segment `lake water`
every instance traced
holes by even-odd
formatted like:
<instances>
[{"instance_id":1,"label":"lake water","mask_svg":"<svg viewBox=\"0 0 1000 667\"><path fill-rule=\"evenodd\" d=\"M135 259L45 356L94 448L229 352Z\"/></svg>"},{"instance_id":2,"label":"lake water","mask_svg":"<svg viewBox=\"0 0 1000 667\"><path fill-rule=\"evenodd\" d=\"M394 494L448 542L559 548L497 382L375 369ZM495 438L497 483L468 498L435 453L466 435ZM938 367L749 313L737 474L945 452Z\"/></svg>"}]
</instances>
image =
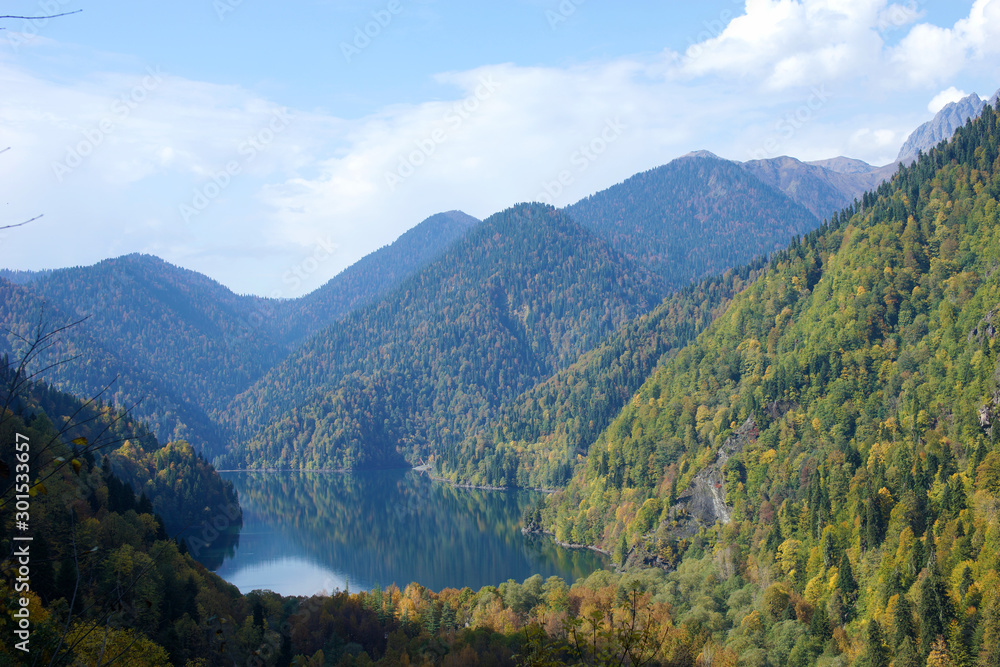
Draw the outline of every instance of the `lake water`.
<instances>
[{"instance_id":1,"label":"lake water","mask_svg":"<svg viewBox=\"0 0 1000 667\"><path fill-rule=\"evenodd\" d=\"M548 536L524 536L520 531L521 512L537 498L537 493L459 489L412 471L372 471L347 474L290 472L272 473L248 472L222 473L237 489L244 515L243 527L235 551L227 556L215 572L245 593L255 589L269 589L284 595L310 595L324 591L369 589L394 583L401 588L414 581L432 590L497 585L511 578L519 582L535 574L561 576L570 583L608 565L607 557L589 550L573 550L557 547Z\"/></svg>"}]
</instances>

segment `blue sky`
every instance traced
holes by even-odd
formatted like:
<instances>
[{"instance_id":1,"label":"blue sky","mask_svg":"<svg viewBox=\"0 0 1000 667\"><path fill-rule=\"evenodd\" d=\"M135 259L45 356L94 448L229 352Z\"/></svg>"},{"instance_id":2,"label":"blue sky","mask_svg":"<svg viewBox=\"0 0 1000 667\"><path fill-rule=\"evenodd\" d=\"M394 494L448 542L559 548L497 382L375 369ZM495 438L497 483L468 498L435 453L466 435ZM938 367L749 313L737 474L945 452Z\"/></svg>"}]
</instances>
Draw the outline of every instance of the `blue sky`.
<instances>
[{"instance_id":1,"label":"blue sky","mask_svg":"<svg viewBox=\"0 0 1000 667\"><path fill-rule=\"evenodd\" d=\"M31 225L2 233L0 267L31 269L87 264L129 252L147 252L206 274L239 292L291 298L318 286L351 263L435 212L457 208L482 218L517 202L540 199L562 206L692 150L704 148L737 161L786 154L808 160L845 155L878 164L890 163L908 133L946 102L972 91L989 97L1000 85L1000 1L776 0L612 3L598 0L515 0L463 3L439 0L310 1L204 0L152 3L37 0L5 3L4 13L29 14L84 9L82 13L48 21L4 20L0 40L0 134L2 189L0 225L46 214ZM315 267L305 281L289 278L304 266Z\"/></svg>"}]
</instances>

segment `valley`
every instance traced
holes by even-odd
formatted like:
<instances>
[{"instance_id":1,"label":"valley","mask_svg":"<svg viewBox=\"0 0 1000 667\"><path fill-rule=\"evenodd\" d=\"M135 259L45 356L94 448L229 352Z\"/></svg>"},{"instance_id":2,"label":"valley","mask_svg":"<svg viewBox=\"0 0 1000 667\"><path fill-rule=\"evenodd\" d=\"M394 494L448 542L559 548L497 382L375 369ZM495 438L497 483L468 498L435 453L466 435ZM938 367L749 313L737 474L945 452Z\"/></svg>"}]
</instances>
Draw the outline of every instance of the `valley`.
<instances>
[{"instance_id":1,"label":"valley","mask_svg":"<svg viewBox=\"0 0 1000 667\"><path fill-rule=\"evenodd\" d=\"M994 422L1000 378L993 318L1000 304L1000 105L976 99L947 107L904 146L898 162L878 168L845 158L804 162L788 157L739 163L699 150L563 207L521 203L479 220L456 210L431 216L308 295L290 300L238 295L212 279L141 253L65 270L0 273L0 344L6 393L0 437L49 443L33 454L32 502L49 535L38 542L46 556L30 598L47 657L56 660L66 639L81 660L100 660L94 627L125 654L135 644L148 664L289 664L401 664L473 664L486 654L501 664L595 663L634 651L660 664L997 665L1000 642L1000 451ZM14 454L4 448L3 502L13 497ZM7 512L3 540L10 547L14 523Z\"/></svg>"}]
</instances>

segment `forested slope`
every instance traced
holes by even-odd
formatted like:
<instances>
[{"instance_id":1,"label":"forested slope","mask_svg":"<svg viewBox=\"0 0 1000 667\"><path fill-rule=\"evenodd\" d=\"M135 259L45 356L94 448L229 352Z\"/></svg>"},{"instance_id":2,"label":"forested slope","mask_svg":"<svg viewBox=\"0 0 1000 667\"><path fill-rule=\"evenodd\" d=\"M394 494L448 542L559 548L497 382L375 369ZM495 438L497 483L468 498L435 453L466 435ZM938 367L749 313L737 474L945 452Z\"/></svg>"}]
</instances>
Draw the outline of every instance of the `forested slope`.
<instances>
[{"instance_id":1,"label":"forested slope","mask_svg":"<svg viewBox=\"0 0 1000 667\"><path fill-rule=\"evenodd\" d=\"M749 262L755 258L786 246L793 236L808 232L821 224L818 218L779 190L763 182L736 163L716 157L686 156L659 167L633 176L622 183L590 196L564 209L572 218L592 231L618 252L660 274L671 288L678 288Z\"/></svg>"},{"instance_id":2,"label":"forested slope","mask_svg":"<svg viewBox=\"0 0 1000 667\"><path fill-rule=\"evenodd\" d=\"M104 401L123 408L132 408L162 439L188 439L203 451L212 451L213 446L223 441L223 437L206 410L200 403L201 396L188 390L183 377L171 370L164 376L151 371L145 361L129 355L140 343L116 342L113 332L138 328L140 320L135 317L110 318L90 317L95 311L104 309L82 304L79 312L69 304L46 298L33 289L33 285L16 285L0 279L0 324L3 328L0 350L18 358L29 346L39 330L69 327L52 345L39 353L29 372L42 372L41 377L65 390L88 396L102 395ZM158 330L156 336L170 338L169 331ZM163 364L164 355L155 355L154 364ZM109 295L100 299L115 299L110 293L112 286L108 284ZM112 320L105 329L96 324ZM88 289L100 290L99 282ZM194 350L196 341L189 340ZM74 363L61 363L72 358ZM170 379L181 380L180 385Z\"/></svg>"},{"instance_id":3,"label":"forested slope","mask_svg":"<svg viewBox=\"0 0 1000 667\"><path fill-rule=\"evenodd\" d=\"M367 305L389 294L402 282L438 258L449 247L476 226L481 221L460 211L451 211L431 216L407 231L390 244L370 253L344 270L320 288L298 299L281 302L277 317L283 328L282 339L290 344L301 343L330 324L341 319L354 309Z\"/></svg>"},{"instance_id":4,"label":"forested slope","mask_svg":"<svg viewBox=\"0 0 1000 667\"><path fill-rule=\"evenodd\" d=\"M538 204L518 206L488 218L425 270L415 275L385 300L358 311L304 345L231 405L228 423L250 443L233 453L238 464L292 467L358 467L400 462L403 454L415 459L443 449L471 426L486 419L493 409L578 357L627 320L651 309L664 295L662 280L614 252L561 212Z\"/></svg>"},{"instance_id":5,"label":"forested slope","mask_svg":"<svg viewBox=\"0 0 1000 667\"><path fill-rule=\"evenodd\" d=\"M231 436L216 423L219 412L304 340L356 308L379 299L436 258L479 221L458 211L435 215L411 229L392 244L375 251L306 297L284 300L238 295L206 276L180 268L151 256L134 254L83 267L37 272L3 272L0 276L0 321L6 333L0 339L0 351L15 354L25 345L17 336L27 337L40 321L53 327L83 320L65 333L58 347L38 358L40 369L65 356L80 355L80 363L54 366L46 371L45 379L78 395L94 395L118 376L106 399L120 406L136 405L134 411L163 440L185 439L210 457L224 452Z\"/></svg>"},{"instance_id":6,"label":"forested slope","mask_svg":"<svg viewBox=\"0 0 1000 667\"><path fill-rule=\"evenodd\" d=\"M673 565L690 590L681 613L697 614L711 636L754 664L811 664L822 655L886 665L886 643L895 649L895 664L970 664L997 665L1000 627L997 585L1000 566L1000 430L993 426L1000 403L996 317L1000 307L1000 160L997 112L990 109L941 146L820 229L773 258L769 270L738 297L699 338L658 369L595 443L568 488L550 496L539 518L559 539L612 547L618 560ZM716 471L727 506L716 526L696 525L679 497L704 473L710 474L717 456L726 463ZM741 586L761 603L749 604L732 591Z\"/></svg>"},{"instance_id":7,"label":"forested slope","mask_svg":"<svg viewBox=\"0 0 1000 667\"><path fill-rule=\"evenodd\" d=\"M652 311L629 322L570 366L556 373L501 407L496 418L476 430L467 432L458 447L444 451L437 461L437 472L455 481L480 485L554 488L567 483L577 462L587 453L587 449L666 356L690 342L724 310L730 299L758 275L766 264L760 260L680 290L668 297Z\"/></svg>"}]
</instances>

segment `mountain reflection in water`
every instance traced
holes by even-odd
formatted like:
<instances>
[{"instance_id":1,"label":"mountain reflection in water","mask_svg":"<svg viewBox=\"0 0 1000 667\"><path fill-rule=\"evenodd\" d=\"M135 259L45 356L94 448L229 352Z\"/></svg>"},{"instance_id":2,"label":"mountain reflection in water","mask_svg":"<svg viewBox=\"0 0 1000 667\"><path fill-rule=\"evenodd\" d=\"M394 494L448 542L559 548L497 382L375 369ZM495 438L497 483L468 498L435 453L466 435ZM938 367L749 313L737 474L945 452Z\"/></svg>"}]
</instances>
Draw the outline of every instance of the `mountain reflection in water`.
<instances>
[{"instance_id":1,"label":"mountain reflection in water","mask_svg":"<svg viewBox=\"0 0 1000 667\"><path fill-rule=\"evenodd\" d=\"M369 589L394 583L401 587L413 581L433 590L497 585L509 579L521 581L535 574L558 575L571 582L609 564L605 556L589 550L569 550L556 546L549 537L524 536L520 531L520 513L537 497L535 493L461 489L435 482L413 471L369 471L346 474L298 472L245 472L223 473L236 487L245 518L235 555L226 558L216 572L245 592L263 587L285 595L306 595L337 589Z\"/></svg>"}]
</instances>

